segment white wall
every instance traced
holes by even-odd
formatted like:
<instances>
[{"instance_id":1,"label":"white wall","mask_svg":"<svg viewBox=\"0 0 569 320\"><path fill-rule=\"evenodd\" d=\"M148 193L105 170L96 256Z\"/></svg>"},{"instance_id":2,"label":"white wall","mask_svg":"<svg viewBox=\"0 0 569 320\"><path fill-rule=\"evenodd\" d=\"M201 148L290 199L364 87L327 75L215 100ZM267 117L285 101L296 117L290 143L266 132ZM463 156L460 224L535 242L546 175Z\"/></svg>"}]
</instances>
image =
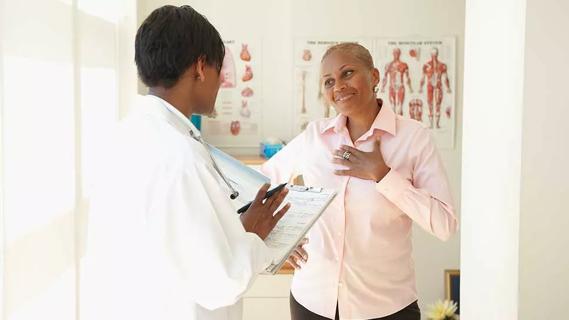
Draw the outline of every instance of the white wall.
<instances>
[{"instance_id":1,"label":"white wall","mask_svg":"<svg viewBox=\"0 0 569 320\"><path fill-rule=\"evenodd\" d=\"M262 127L264 134L289 139L292 135L292 89L293 69L292 54L294 37L383 37L406 36L457 36L457 122L456 145L454 150L441 150L456 201L456 208L460 207L460 189L461 147L463 46L464 32L464 0L431 0L427 1L405 0L401 1L373 0L350 2L335 0L318 0L268 1L264 0L232 1L215 0L183 1L139 0L139 18L143 19L154 9L165 4L189 4L208 18L216 27L225 39L242 35L257 35L263 38L263 84L264 116ZM459 268L459 235L455 236L446 244L416 228L414 241L417 270L417 282L421 303L431 303L444 296L443 269ZM257 150L246 150L253 153Z\"/></svg>"},{"instance_id":2,"label":"white wall","mask_svg":"<svg viewBox=\"0 0 569 320\"><path fill-rule=\"evenodd\" d=\"M525 7L521 1L513 0L494 1L490 0L467 1L466 14L466 29L463 137L462 172L462 219L461 268L462 272L461 291L461 315L463 319L517 319L517 269L519 196L523 78L524 28Z\"/></svg>"},{"instance_id":3,"label":"white wall","mask_svg":"<svg viewBox=\"0 0 569 320\"><path fill-rule=\"evenodd\" d=\"M566 94L566 76L569 72L567 53L569 42L566 31L569 27L569 4L562 0L505 0L498 2L490 0L477 0L467 2L466 37L463 153L462 262L462 319L566 319L569 300L569 256L567 252L569 219L567 208L569 172L566 168L569 159L568 136L569 98Z\"/></svg>"},{"instance_id":4,"label":"white wall","mask_svg":"<svg viewBox=\"0 0 569 320\"><path fill-rule=\"evenodd\" d=\"M1 72L3 77L2 114L3 118L2 161L4 166L1 189L4 195L3 211L4 217L3 278L5 282L3 288L4 319L33 319L45 315L64 320L72 319L75 314L75 286L73 215L74 202L75 170L74 156L77 151L75 147L73 66L74 52L73 33L74 11L71 5L53 1L24 3L20 1L4 0L0 14L0 21L3 25Z\"/></svg>"},{"instance_id":5,"label":"white wall","mask_svg":"<svg viewBox=\"0 0 569 320\"><path fill-rule=\"evenodd\" d=\"M5 233L4 220L5 212L4 205L5 201L4 188L4 157L0 156L0 319L5 319L4 303L5 299L4 297L5 269L5 238ZM4 32L5 26L3 22L0 22L0 155L1 155L5 154L4 147L4 99L4 73L3 69L4 59ZM0 18L4 21L3 15L5 5L4 0L0 0Z\"/></svg>"},{"instance_id":6,"label":"white wall","mask_svg":"<svg viewBox=\"0 0 569 320\"><path fill-rule=\"evenodd\" d=\"M523 126L520 215L519 290L519 320L567 318L567 307L569 303L569 256L567 252L569 243L569 212L568 208L569 190L569 171L566 167L569 163L569 98L567 91L569 68L568 54L569 50L569 2L565 0L527 0Z\"/></svg>"},{"instance_id":7,"label":"white wall","mask_svg":"<svg viewBox=\"0 0 569 320\"><path fill-rule=\"evenodd\" d=\"M118 43L129 20L134 22L135 1L123 0L124 8L114 1L82 0L63 1L55 0L0 0L0 112L1 118L0 160L1 166L0 188L2 195L0 233L1 308L0 319L13 320L36 319L79 319L79 260L81 256L89 185L93 174L91 166L97 159L97 151L109 125L119 118L119 101L127 101L136 93L132 84L136 81L128 67L118 69L119 57ZM135 26L132 22L131 33Z\"/></svg>"}]
</instances>

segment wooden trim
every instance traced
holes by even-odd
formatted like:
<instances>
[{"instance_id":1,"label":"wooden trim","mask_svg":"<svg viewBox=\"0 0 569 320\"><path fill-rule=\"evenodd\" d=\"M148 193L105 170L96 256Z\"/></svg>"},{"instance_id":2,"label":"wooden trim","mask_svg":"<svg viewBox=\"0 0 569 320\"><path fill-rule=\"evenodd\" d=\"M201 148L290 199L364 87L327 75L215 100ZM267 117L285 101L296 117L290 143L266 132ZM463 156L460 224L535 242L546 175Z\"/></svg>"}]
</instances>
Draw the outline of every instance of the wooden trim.
<instances>
[{"instance_id":1,"label":"wooden trim","mask_svg":"<svg viewBox=\"0 0 569 320\"><path fill-rule=\"evenodd\" d=\"M268 160L258 155L238 155L240 156L235 156L236 159L241 161L242 162L246 165L261 165Z\"/></svg>"},{"instance_id":2,"label":"wooden trim","mask_svg":"<svg viewBox=\"0 0 569 320\"><path fill-rule=\"evenodd\" d=\"M450 295L451 277L454 276L460 276L460 270L458 269L451 269L449 270L445 270L444 276L445 294L445 299L449 300L451 299Z\"/></svg>"},{"instance_id":3,"label":"wooden trim","mask_svg":"<svg viewBox=\"0 0 569 320\"><path fill-rule=\"evenodd\" d=\"M277 273L278 274L294 274L294 268L288 262L284 262L286 263L281 267Z\"/></svg>"}]
</instances>

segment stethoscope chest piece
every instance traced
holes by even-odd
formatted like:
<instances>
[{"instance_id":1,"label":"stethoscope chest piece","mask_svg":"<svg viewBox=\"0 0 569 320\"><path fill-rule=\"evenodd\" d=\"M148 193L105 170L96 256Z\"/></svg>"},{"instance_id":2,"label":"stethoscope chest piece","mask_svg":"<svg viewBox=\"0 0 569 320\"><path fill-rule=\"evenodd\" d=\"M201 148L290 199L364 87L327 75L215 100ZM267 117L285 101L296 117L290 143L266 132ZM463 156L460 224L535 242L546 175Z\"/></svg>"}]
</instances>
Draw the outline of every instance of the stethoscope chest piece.
<instances>
[{"instance_id":1,"label":"stethoscope chest piece","mask_svg":"<svg viewBox=\"0 0 569 320\"><path fill-rule=\"evenodd\" d=\"M215 170L229 188L231 190L230 199L232 200L236 199L239 195L239 192L230 184L228 180L218 166L208 147L201 137L194 134L193 130L190 129L189 132L191 137L195 140L199 142L204 147L210 158L212 162L213 166Z\"/></svg>"}]
</instances>

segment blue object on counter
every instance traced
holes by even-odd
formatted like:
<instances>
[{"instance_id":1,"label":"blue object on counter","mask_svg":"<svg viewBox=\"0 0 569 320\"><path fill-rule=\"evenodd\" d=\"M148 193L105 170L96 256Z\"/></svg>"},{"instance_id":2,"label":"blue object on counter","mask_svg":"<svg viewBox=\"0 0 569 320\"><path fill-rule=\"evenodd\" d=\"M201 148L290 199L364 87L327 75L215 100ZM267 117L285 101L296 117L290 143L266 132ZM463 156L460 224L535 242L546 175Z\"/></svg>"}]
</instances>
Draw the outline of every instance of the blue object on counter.
<instances>
[{"instance_id":1,"label":"blue object on counter","mask_svg":"<svg viewBox=\"0 0 569 320\"><path fill-rule=\"evenodd\" d=\"M267 159L271 158L272 156L282 149L284 145L281 143L277 143L273 144L261 142L260 147L260 155Z\"/></svg>"},{"instance_id":2,"label":"blue object on counter","mask_svg":"<svg viewBox=\"0 0 569 320\"><path fill-rule=\"evenodd\" d=\"M201 131L201 115L196 114L192 114L190 121L197 129Z\"/></svg>"}]
</instances>

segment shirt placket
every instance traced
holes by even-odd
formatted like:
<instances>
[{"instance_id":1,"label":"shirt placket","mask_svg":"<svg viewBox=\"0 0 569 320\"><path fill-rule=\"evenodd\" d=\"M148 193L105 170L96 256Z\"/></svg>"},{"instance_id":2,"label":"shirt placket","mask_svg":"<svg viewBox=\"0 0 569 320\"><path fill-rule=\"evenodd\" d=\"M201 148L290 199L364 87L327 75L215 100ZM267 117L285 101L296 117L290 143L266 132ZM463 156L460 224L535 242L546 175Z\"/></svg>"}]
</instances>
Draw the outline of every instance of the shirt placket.
<instances>
[{"instance_id":1,"label":"shirt placket","mask_svg":"<svg viewBox=\"0 0 569 320\"><path fill-rule=\"evenodd\" d=\"M347 218L346 195L348 191L349 185L352 180L351 176L346 176L343 186L343 199L344 203L343 210L343 219L341 224L338 224L338 230L336 235L338 239L337 242L339 252L337 256L337 260L339 264L338 297L338 304L342 301L341 306L339 306L340 318L351 318L351 306L349 303L349 291L344 278L344 254L347 245L345 237L347 222L346 224ZM354 143L352 141L347 130L344 131L344 141L343 143L357 149L369 139L370 134L368 131Z\"/></svg>"},{"instance_id":2,"label":"shirt placket","mask_svg":"<svg viewBox=\"0 0 569 320\"><path fill-rule=\"evenodd\" d=\"M336 243L338 250L336 257L336 260L339 266L338 283L338 303L337 301L340 315L340 318L349 318L350 312L350 307L348 303L347 304L348 298L347 284L345 283L344 272L344 253L346 249L346 243L345 239L347 214L346 207L346 195L348 190L348 186L351 180L351 176L344 176L344 179L342 187L343 202L342 219L339 219L339 222L335 231ZM353 147L355 147L346 128L343 132L343 144Z\"/></svg>"}]
</instances>

